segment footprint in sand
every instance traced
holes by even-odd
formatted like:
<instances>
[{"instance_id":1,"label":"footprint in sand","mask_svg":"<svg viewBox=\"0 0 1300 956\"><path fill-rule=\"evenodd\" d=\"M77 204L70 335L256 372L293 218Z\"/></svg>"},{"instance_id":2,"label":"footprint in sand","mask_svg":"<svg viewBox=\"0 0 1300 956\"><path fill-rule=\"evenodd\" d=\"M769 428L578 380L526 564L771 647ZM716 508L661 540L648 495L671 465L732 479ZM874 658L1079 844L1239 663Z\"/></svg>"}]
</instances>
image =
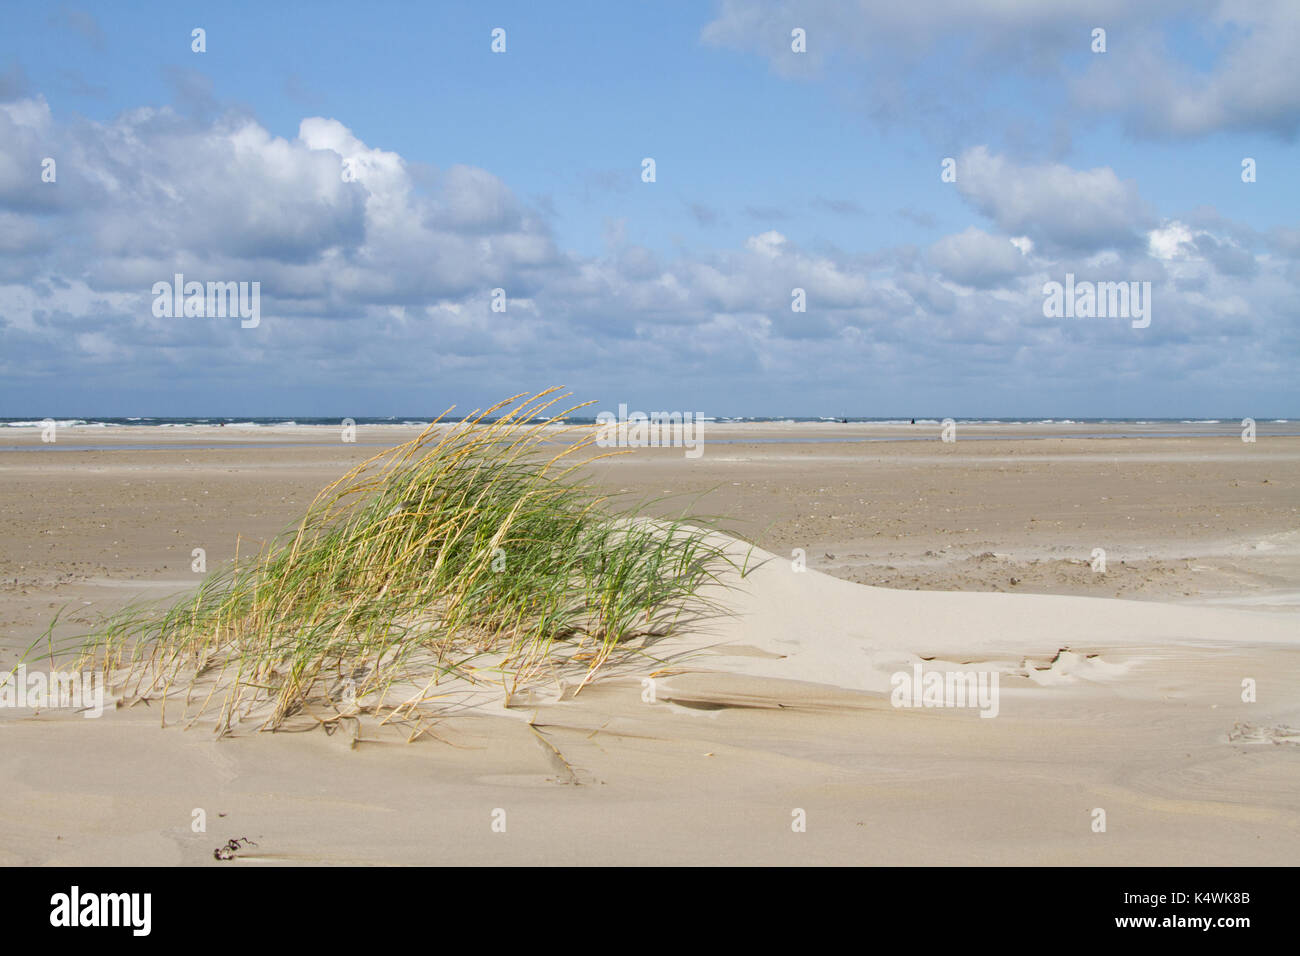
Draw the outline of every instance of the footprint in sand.
<instances>
[{"instance_id":1,"label":"footprint in sand","mask_svg":"<svg viewBox=\"0 0 1300 956\"><path fill-rule=\"evenodd\" d=\"M1228 735L1229 742L1248 744L1287 744L1300 745L1300 730L1283 724L1268 726L1237 722Z\"/></svg>"}]
</instances>

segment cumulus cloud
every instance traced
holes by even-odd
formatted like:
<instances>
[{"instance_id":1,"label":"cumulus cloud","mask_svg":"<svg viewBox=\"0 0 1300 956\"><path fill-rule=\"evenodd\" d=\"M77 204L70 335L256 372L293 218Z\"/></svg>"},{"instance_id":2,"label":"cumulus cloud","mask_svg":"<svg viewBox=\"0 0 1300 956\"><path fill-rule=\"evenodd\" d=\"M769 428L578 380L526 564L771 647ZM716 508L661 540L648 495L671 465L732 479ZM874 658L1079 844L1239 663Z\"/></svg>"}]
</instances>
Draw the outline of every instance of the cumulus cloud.
<instances>
[{"instance_id":1,"label":"cumulus cloud","mask_svg":"<svg viewBox=\"0 0 1300 956\"><path fill-rule=\"evenodd\" d=\"M1256 255L1243 246L1241 242L1229 235L1216 235L1207 229L1195 229L1180 220L1170 220L1148 234L1148 250L1153 257L1169 263L1203 262L1209 264L1221 276L1249 278L1259 272L1259 261Z\"/></svg>"},{"instance_id":2,"label":"cumulus cloud","mask_svg":"<svg viewBox=\"0 0 1300 956\"><path fill-rule=\"evenodd\" d=\"M1017 164L980 146L964 152L958 159L956 187L973 206L1008 232L1022 233L1040 244L1067 250L1090 251L1106 248L1129 247L1140 244L1145 229L1154 223L1152 213L1133 180L1121 180L1109 166L1081 171L1060 163L1029 165Z\"/></svg>"},{"instance_id":3,"label":"cumulus cloud","mask_svg":"<svg viewBox=\"0 0 1300 956\"><path fill-rule=\"evenodd\" d=\"M1300 39L1300 6L1290 0L1226 0L1215 5L1205 22L1204 32L1223 45L1210 70L1204 70L1174 57L1160 32L1151 24L1120 40L1120 56L1094 62L1084 74L1071 80L1070 88L1077 103L1092 111L1121 113L1130 132L1149 137L1191 137L1222 131L1265 131L1291 141L1300 127L1300 72L1284 65L1293 62Z\"/></svg>"},{"instance_id":4,"label":"cumulus cloud","mask_svg":"<svg viewBox=\"0 0 1300 956\"><path fill-rule=\"evenodd\" d=\"M1004 283L1008 278L1024 273L1027 269L1025 254L1010 238L994 236L973 226L961 233L947 236L932 245L927 252L928 259L943 275L961 284L979 288L987 288Z\"/></svg>"},{"instance_id":5,"label":"cumulus cloud","mask_svg":"<svg viewBox=\"0 0 1300 956\"><path fill-rule=\"evenodd\" d=\"M1191 374L1193 341L1233 337L1244 379L1272 375L1295 328L1297 238L1285 229L1257 235L1201 209L1194 221L1152 219L1136 189L1112 171L1014 163L981 147L959 158L957 192L993 225L967 227L921 248L905 245L858 251L806 247L769 221L721 248L670 257L629 241L620 221L610 222L602 254L584 257L558 247L548 220L491 171L466 165L420 171L398 153L368 144L336 118L304 118L295 137L278 137L247 116L226 114L204 121L164 108L133 109L108 122L58 121L40 97L0 104L0 378L9 401L39 384L74 381L89 389L140 387L240 390L312 388L355 399L387 388L416 396L433 381L495 392L565 380L627 396L629 389L671 388L685 400L724 402L758 380L772 401L837 395L861 408L864 393L886 399L903 386L944 395L972 376L1001 380L1011 362L1027 396L1066 374L1087 378L1123 351L1169 346L1147 368ZM1150 279L1156 285L1154 322L1140 339L1124 324L1052 321L1042 317L1042 284L1068 271L1100 280ZM180 271L190 280L261 281L263 321L256 331L214 320L156 318L151 312L151 285ZM58 182L40 182L40 160L58 156ZM506 290L507 312L489 309L492 288ZM794 289L804 289L807 311L792 310Z\"/></svg>"}]
</instances>

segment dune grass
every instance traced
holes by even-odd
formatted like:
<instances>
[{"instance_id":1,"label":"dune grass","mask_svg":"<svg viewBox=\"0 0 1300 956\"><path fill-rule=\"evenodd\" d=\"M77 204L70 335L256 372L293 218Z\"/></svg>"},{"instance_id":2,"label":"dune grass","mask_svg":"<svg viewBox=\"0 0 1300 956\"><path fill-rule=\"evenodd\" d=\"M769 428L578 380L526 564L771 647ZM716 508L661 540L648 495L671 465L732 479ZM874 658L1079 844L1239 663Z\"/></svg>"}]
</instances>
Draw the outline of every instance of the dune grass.
<instances>
[{"instance_id":1,"label":"dune grass","mask_svg":"<svg viewBox=\"0 0 1300 956\"><path fill-rule=\"evenodd\" d=\"M499 682L506 693L556 662L578 667L584 685L623 641L670 631L730 561L707 531L680 521L653 521L619 510L575 480L575 469L598 455L582 455L595 441L594 429L562 426L581 405L553 411L565 397L553 389L528 397L517 395L454 425L435 422L416 438L364 462L321 492L298 523L255 555L212 574L193 595L168 606L133 606L107 620L84 641L81 662L103 668L132 700L184 696L186 716L213 715L221 733L251 716L270 731L302 712L336 718L357 700L386 720L426 712L446 679Z\"/></svg>"}]
</instances>

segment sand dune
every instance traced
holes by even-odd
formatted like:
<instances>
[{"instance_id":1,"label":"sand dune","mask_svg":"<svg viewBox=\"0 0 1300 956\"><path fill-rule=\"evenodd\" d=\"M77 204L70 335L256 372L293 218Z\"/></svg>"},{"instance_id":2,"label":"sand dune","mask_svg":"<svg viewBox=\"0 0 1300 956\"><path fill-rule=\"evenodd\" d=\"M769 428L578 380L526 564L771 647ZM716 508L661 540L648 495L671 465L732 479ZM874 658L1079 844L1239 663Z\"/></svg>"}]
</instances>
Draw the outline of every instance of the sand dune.
<instances>
[{"instance_id":1,"label":"sand dune","mask_svg":"<svg viewBox=\"0 0 1300 956\"><path fill-rule=\"evenodd\" d=\"M230 836L253 839L234 865L317 862L889 862L1293 862L1300 847L1300 751L1287 728L1300 725L1294 692L1300 657L1293 620L1275 614L1054 596L898 592L844 582L755 550L752 571L724 594L730 612L700 623L683 636L651 643L580 692L543 681L504 711L498 699L435 725L435 736L409 745L369 723L340 733L248 735L218 742L205 732L158 729L156 712L143 705L88 722L63 713L9 712L0 719L0 772L10 784L3 803L1 858L8 863L199 863ZM1001 700L996 720L979 720L977 708L892 706L890 675L925 669L998 672ZM1258 681L1258 703L1241 702L1241 680ZM195 808L207 810L207 833L190 829ZM1096 808L1106 810L1107 832L1091 831ZM490 829L496 810L505 810L506 833ZM790 829L800 810L807 816L807 832Z\"/></svg>"}]
</instances>

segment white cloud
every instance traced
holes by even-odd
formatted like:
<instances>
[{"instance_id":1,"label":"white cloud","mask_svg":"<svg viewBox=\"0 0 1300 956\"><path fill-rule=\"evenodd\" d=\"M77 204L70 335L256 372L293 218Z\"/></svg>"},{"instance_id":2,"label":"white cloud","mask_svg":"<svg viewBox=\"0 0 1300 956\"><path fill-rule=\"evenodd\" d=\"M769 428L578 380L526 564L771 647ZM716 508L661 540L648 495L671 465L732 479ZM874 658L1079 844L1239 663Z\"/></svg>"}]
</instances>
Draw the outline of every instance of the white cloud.
<instances>
[{"instance_id":1,"label":"white cloud","mask_svg":"<svg viewBox=\"0 0 1300 956\"><path fill-rule=\"evenodd\" d=\"M1002 284L1009 278L1025 271L1024 253L1009 238L994 236L973 226L961 233L944 237L932 245L927 252L927 258L943 275L963 285L984 288Z\"/></svg>"},{"instance_id":2,"label":"white cloud","mask_svg":"<svg viewBox=\"0 0 1300 956\"><path fill-rule=\"evenodd\" d=\"M1148 232L1148 248L1151 255L1156 258L1166 260L1185 257L1189 252L1194 252L1193 242L1195 237L1191 229L1185 223L1174 220Z\"/></svg>"},{"instance_id":3,"label":"white cloud","mask_svg":"<svg viewBox=\"0 0 1300 956\"><path fill-rule=\"evenodd\" d=\"M1139 244L1142 227L1153 219L1151 211L1133 180L1121 180L1109 166L1080 171L1059 163L1020 165L990 151L984 145L966 151L957 159L957 188L977 209L1008 232L1025 234L1037 244L1082 251Z\"/></svg>"},{"instance_id":4,"label":"white cloud","mask_svg":"<svg viewBox=\"0 0 1300 956\"><path fill-rule=\"evenodd\" d=\"M774 258L782 253L788 241L780 232L773 230L748 238L745 243L747 249L769 258Z\"/></svg>"},{"instance_id":5,"label":"white cloud","mask_svg":"<svg viewBox=\"0 0 1300 956\"><path fill-rule=\"evenodd\" d=\"M336 119L307 118L294 138L279 137L243 116L196 124L165 110L134 110L106 123L55 123L43 101L31 100L0 112L12 135L0 141L0 181L0 341L0 380L10 397L41 387L115 388L142 383L207 383L213 394L249 393L258 387L323 389L330 396L361 388L393 388L412 395L436 380L494 391L569 380L589 389L708 382L720 402L763 375L760 397L835 394L953 389L1016 357L1028 395L1071 373L1087 380L1117 353L1161 343L1194 350L1219 383L1276 376L1296 326L1294 262L1282 255L1255 252L1253 240L1284 250L1300 247L1287 232L1260 238L1227 222L1205 228L1149 221L1136 187L1106 168L1080 171L1058 164L1016 164L981 147L961 155L958 191L1002 231L971 226L921 249L906 247L857 252L807 248L773 229L716 250L668 257L628 242L626 231L612 223L606 252L589 258L558 249L546 219L490 171L460 165L417 178L402 155L365 144ZM1148 336L1120 339L1103 323L1052 324L1042 317L1041 283L1083 266L1113 278L1152 279L1158 308ZM261 281L263 323L254 334L208 320L173 321L152 317L150 287L178 271L191 278ZM52 142L59 153L61 174L46 207L31 209L40 169L27 161ZM1168 351L1147 370L1162 376L1192 354ZM491 313L488 292L498 286L507 291L508 312ZM791 311L793 288L806 290L807 313ZM1217 341L1236 335L1237 351L1187 343ZM355 182L340 176L345 159L355 161Z\"/></svg>"},{"instance_id":6,"label":"white cloud","mask_svg":"<svg viewBox=\"0 0 1300 956\"><path fill-rule=\"evenodd\" d=\"M1300 4L1287 0L1043 0L917 0L899 5L862 0L724 0L700 36L706 44L744 50L766 57L776 72L791 76L815 76L838 58L865 72L876 95L869 110L879 117L897 115L923 102L928 109L945 109L946 125L984 104L982 95L993 78L1008 75L1040 85L1055 78L1069 97L1074 112L1119 112L1135 134L1155 136L1199 136L1226 129L1264 131L1289 140L1300 128L1300 72L1292 67L1300 36ZM1201 25L1210 46L1217 48L1208 67L1188 65L1169 52L1176 39L1169 28L1174 23ZM1108 53L1086 58L1083 70L1070 74L1072 57L1087 51L1096 25L1108 31ZM807 54L793 54L789 46L792 26L807 30ZM938 76L942 95L929 96Z\"/></svg>"}]
</instances>

